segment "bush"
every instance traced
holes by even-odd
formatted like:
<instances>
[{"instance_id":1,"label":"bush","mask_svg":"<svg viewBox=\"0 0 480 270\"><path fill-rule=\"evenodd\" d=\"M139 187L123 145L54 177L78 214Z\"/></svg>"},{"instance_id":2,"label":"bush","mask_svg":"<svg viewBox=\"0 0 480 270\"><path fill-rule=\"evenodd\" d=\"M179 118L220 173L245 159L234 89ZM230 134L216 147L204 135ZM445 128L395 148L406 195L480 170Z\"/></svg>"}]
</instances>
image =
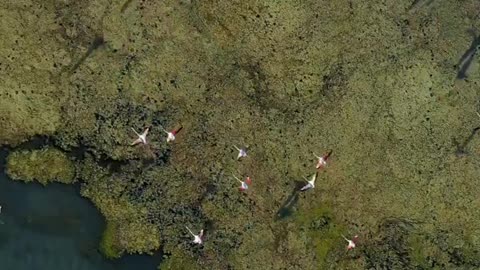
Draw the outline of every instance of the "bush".
<instances>
[{"instance_id":1,"label":"bush","mask_svg":"<svg viewBox=\"0 0 480 270\"><path fill-rule=\"evenodd\" d=\"M116 226L113 222L108 222L104 232L103 233L102 238L100 244L100 250L104 256L110 259L120 258L123 253L123 252L119 246L118 246L116 237L117 231Z\"/></svg>"},{"instance_id":2,"label":"bush","mask_svg":"<svg viewBox=\"0 0 480 270\"><path fill-rule=\"evenodd\" d=\"M73 163L66 155L66 154L57 149L51 147L47 147L41 150L21 151L15 151L10 154L7 159L7 173L12 179L30 182L35 180L45 185L51 181L55 181L68 184L73 183L75 179L75 168Z\"/></svg>"}]
</instances>

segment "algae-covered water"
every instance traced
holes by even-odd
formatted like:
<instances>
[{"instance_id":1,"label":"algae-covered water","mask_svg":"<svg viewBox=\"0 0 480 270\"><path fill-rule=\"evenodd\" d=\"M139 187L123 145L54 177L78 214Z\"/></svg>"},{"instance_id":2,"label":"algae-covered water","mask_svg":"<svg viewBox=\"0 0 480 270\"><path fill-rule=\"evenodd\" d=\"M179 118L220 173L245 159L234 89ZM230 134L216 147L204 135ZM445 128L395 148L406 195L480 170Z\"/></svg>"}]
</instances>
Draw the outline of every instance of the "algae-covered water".
<instances>
[{"instance_id":1,"label":"algae-covered water","mask_svg":"<svg viewBox=\"0 0 480 270\"><path fill-rule=\"evenodd\" d=\"M30 202L29 196L4 195L17 201L4 208L5 227L15 215L9 209L20 207L20 223L34 232L48 233L53 239L63 238L66 251L105 262L99 254L84 251L99 250L104 257L133 259L129 254L150 254L161 249L164 257L159 269L480 269L480 136L480 54L480 0L230 0L171 0L153 1L131 0L0 0L0 144L11 148L6 162L7 174L14 181L34 182L27 186L1 180L45 203L64 199L81 204L79 195L94 204L106 221L101 230L83 211L68 213L65 206L49 209ZM333 151L326 167L319 171L315 188L302 193L297 190L316 172L316 156ZM95 241L66 241L64 233L95 227ZM194 245L185 226L206 232L203 246ZM150 127L146 145L131 146L138 132ZM246 192L239 192L235 177L251 177L252 183ZM344 237L358 236L358 247L347 252ZM165 130L180 129L174 142L167 142ZM248 156L238 161L235 145L247 148ZM29 148L23 146L38 137L49 141ZM44 216L56 221L60 212L68 217L46 225ZM43 214L27 215L27 211L48 211ZM67 232L57 235L57 225ZM60 186L57 181L77 188Z\"/></svg>"},{"instance_id":2,"label":"algae-covered water","mask_svg":"<svg viewBox=\"0 0 480 270\"><path fill-rule=\"evenodd\" d=\"M115 260L109 260L100 254L98 248L101 236L105 226L104 219L91 202L79 196L78 187L61 184L52 184L46 187L36 183L29 183L15 182L8 178L5 173L4 155L7 151L0 151L1 160L0 169L0 204L2 208L0 216L0 269L5 270L29 270L33 269L44 270L56 269L73 270L130 270L139 269L152 270L156 269L161 259L161 255L149 256L134 255Z\"/></svg>"}]
</instances>

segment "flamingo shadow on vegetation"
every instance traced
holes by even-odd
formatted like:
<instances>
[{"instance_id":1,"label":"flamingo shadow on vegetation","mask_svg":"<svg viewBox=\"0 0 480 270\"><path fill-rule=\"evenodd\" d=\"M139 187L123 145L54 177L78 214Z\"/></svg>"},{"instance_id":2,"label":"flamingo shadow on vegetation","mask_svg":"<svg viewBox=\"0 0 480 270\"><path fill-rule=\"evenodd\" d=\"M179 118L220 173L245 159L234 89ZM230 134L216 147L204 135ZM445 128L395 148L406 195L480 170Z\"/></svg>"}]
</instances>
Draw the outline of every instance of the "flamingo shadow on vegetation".
<instances>
[{"instance_id":1,"label":"flamingo shadow on vegetation","mask_svg":"<svg viewBox=\"0 0 480 270\"><path fill-rule=\"evenodd\" d=\"M298 201L299 195L301 188L305 185L304 182L299 181L295 181L295 186L293 189L291 193L284 202L278 211L277 211L274 219L277 221L287 218L291 216L295 210L296 209L294 209Z\"/></svg>"}]
</instances>

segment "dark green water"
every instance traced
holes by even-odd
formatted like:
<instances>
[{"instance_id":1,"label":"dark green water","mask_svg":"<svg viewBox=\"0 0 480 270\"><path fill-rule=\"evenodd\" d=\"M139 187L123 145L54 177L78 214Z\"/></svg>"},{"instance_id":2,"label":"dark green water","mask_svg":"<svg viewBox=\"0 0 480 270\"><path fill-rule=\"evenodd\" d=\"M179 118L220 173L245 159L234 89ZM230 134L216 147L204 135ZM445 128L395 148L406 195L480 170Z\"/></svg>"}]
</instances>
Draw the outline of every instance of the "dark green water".
<instances>
[{"instance_id":1,"label":"dark green water","mask_svg":"<svg viewBox=\"0 0 480 270\"><path fill-rule=\"evenodd\" d=\"M0 204L2 208L0 216L0 270L50 270L54 269L63 270L152 270L156 269L162 258L161 253L154 256L130 255L117 260L107 260L98 251L98 244L105 225L104 220L93 204L79 195L78 186L71 186L54 183L45 187L35 183L27 184L8 179L5 173L5 159L6 151L0 151Z\"/></svg>"}]
</instances>

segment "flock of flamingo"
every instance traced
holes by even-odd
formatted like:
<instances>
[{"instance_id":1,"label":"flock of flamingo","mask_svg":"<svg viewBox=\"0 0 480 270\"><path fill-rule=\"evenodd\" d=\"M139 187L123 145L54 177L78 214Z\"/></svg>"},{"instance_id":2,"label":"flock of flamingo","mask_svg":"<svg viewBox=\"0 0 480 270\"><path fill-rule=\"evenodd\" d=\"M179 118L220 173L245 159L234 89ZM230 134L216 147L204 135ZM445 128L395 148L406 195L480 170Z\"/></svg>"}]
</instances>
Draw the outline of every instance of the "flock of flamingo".
<instances>
[{"instance_id":1,"label":"flock of flamingo","mask_svg":"<svg viewBox=\"0 0 480 270\"><path fill-rule=\"evenodd\" d=\"M327 165L327 161L332 154L332 150L331 150L322 156L314 155L318 160L316 166L317 171L313 175L310 180L304 178L307 184L300 189L300 191L304 191L315 188L315 182L318 174L318 170L322 169ZM132 129L138 138L130 144L133 145L142 144L144 145L148 144L147 140L147 136L150 129L148 126L140 135L135 129ZM234 175L233 176L236 180L240 182L239 190L242 192L247 191L252 182L251 178L248 175L244 181L243 181ZM196 244L202 245L204 241L203 238L205 230L201 229L198 235L193 233L187 226L185 226L188 231L194 238L192 242ZM182 128L181 125L179 128L169 131L165 130L162 126L161 129L167 134L166 143L173 142L176 138L176 136ZM342 237L348 242L347 249L348 251L356 247L358 237L356 234L353 239L349 239L342 235ZM247 153L246 148L240 148L235 145L232 146L238 151L237 160L247 157Z\"/></svg>"}]
</instances>

